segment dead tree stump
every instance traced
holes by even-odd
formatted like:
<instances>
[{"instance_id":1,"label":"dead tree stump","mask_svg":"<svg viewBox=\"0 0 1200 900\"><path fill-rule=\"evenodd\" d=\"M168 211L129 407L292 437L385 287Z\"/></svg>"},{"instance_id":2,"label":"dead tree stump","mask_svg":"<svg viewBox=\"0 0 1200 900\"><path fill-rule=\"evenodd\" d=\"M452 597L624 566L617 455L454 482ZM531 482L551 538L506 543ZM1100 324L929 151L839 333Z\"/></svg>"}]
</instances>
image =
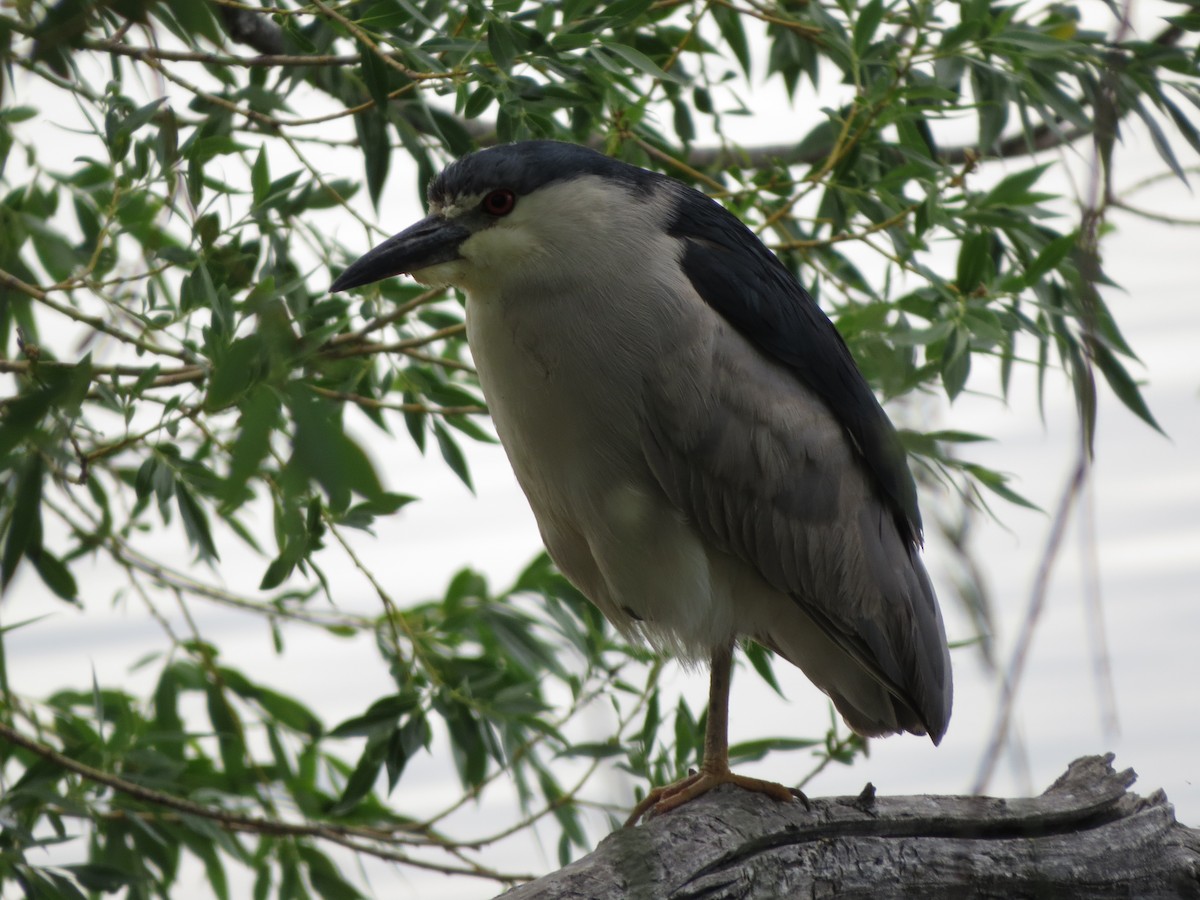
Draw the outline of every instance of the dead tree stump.
<instances>
[{"instance_id":1,"label":"dead tree stump","mask_svg":"<svg viewBox=\"0 0 1200 900\"><path fill-rule=\"evenodd\" d=\"M1044 794L1030 799L948 796L876 797L870 784L861 796L812 799L807 810L801 803L781 804L735 788L724 787L638 827L618 830L603 840L593 853L554 873L505 893L504 900L709 900L764 898L919 898L925 900L972 898L1200 898L1200 831L1180 825L1162 790L1144 799L1126 790L1137 778L1132 769L1114 772L1111 756L1079 758Z\"/></svg>"}]
</instances>

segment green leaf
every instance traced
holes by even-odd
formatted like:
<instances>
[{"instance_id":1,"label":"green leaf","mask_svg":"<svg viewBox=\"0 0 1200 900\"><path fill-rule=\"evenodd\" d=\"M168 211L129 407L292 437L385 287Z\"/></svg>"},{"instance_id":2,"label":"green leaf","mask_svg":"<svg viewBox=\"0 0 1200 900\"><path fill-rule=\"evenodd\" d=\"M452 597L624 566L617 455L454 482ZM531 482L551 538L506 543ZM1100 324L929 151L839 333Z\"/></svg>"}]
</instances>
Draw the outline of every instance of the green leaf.
<instances>
[{"instance_id":1,"label":"green leaf","mask_svg":"<svg viewBox=\"0 0 1200 900\"><path fill-rule=\"evenodd\" d=\"M971 67L972 85L978 106L979 128L979 143L983 150L990 153L1001 138L1008 121L1011 95L1013 88L1006 76L981 63Z\"/></svg>"},{"instance_id":2,"label":"green leaf","mask_svg":"<svg viewBox=\"0 0 1200 900\"><path fill-rule=\"evenodd\" d=\"M882 19L884 10L882 0L872 0L859 9L853 27L853 43L856 56L862 58L869 46Z\"/></svg>"},{"instance_id":3,"label":"green leaf","mask_svg":"<svg viewBox=\"0 0 1200 900\"><path fill-rule=\"evenodd\" d=\"M91 354L89 353L77 364L70 366L61 366L58 373L62 380L62 394L55 399L55 404L67 417L72 419L80 415L83 402L92 384L92 373Z\"/></svg>"},{"instance_id":4,"label":"green leaf","mask_svg":"<svg viewBox=\"0 0 1200 900\"><path fill-rule=\"evenodd\" d=\"M180 287L180 303L181 311L186 312L196 309L215 309L217 302L216 289L206 265L200 265L183 280ZM226 326L223 331L228 334L232 329Z\"/></svg>"},{"instance_id":5,"label":"green leaf","mask_svg":"<svg viewBox=\"0 0 1200 900\"><path fill-rule=\"evenodd\" d=\"M416 497L391 493L384 493L378 498L360 503L352 507L339 519L340 523L348 526L365 528L373 522L375 518L389 516L410 503L416 501Z\"/></svg>"},{"instance_id":6,"label":"green leaf","mask_svg":"<svg viewBox=\"0 0 1200 900\"><path fill-rule=\"evenodd\" d=\"M492 104L496 98L494 87L482 82L468 96L463 106L462 115L467 119L475 119L482 115Z\"/></svg>"},{"instance_id":7,"label":"green leaf","mask_svg":"<svg viewBox=\"0 0 1200 900\"><path fill-rule=\"evenodd\" d=\"M379 200L390 166L391 149L387 138L387 120L384 110L373 108L354 115L354 121L360 147L362 151L369 196L374 206L378 208Z\"/></svg>"},{"instance_id":8,"label":"green leaf","mask_svg":"<svg viewBox=\"0 0 1200 900\"><path fill-rule=\"evenodd\" d=\"M153 697L154 713L153 725L159 750L172 758L182 759L184 754L183 735L183 723L178 707L181 684L181 667L188 664L173 663L164 667L156 686Z\"/></svg>"},{"instance_id":9,"label":"green leaf","mask_svg":"<svg viewBox=\"0 0 1200 900\"><path fill-rule=\"evenodd\" d=\"M201 859L204 864L207 886L219 900L229 900L230 896L227 877L218 848L224 849L222 842L211 834L201 834L199 829L194 827L194 819L189 824L190 828L179 830L180 838L191 852Z\"/></svg>"},{"instance_id":10,"label":"green leaf","mask_svg":"<svg viewBox=\"0 0 1200 900\"><path fill-rule=\"evenodd\" d=\"M687 79L674 72L668 72L659 67L654 61L639 51L625 44L611 41L602 41L602 47L617 56L634 69L657 80L683 85L687 84Z\"/></svg>"},{"instance_id":11,"label":"green leaf","mask_svg":"<svg viewBox=\"0 0 1200 900\"><path fill-rule=\"evenodd\" d=\"M25 900L87 900L86 896L81 892L73 881L64 874L51 871L41 871L19 865L14 867L15 871L21 873L24 886L28 891Z\"/></svg>"},{"instance_id":12,"label":"green leaf","mask_svg":"<svg viewBox=\"0 0 1200 900\"><path fill-rule=\"evenodd\" d=\"M207 683L205 687L208 715L217 739L225 776L236 785L247 775L246 761L247 755L241 724L236 713L228 702L221 689L217 684Z\"/></svg>"},{"instance_id":13,"label":"green leaf","mask_svg":"<svg viewBox=\"0 0 1200 900\"><path fill-rule=\"evenodd\" d=\"M222 46L225 40L225 36L217 24L208 5L195 3L195 0L165 0L166 5L174 15L180 27L177 36L184 40L194 40L195 36L200 35L215 46Z\"/></svg>"},{"instance_id":14,"label":"green leaf","mask_svg":"<svg viewBox=\"0 0 1200 900\"><path fill-rule=\"evenodd\" d=\"M1043 249L1032 263L1025 269L1024 278L1026 286L1031 286L1056 267L1076 247L1078 240L1078 232L1072 232L1051 240Z\"/></svg>"},{"instance_id":15,"label":"green leaf","mask_svg":"<svg viewBox=\"0 0 1200 900\"><path fill-rule=\"evenodd\" d=\"M510 26L503 19L494 18L488 23L487 34L487 45L494 61L500 70L506 72L511 71L513 61L517 53L517 49Z\"/></svg>"},{"instance_id":16,"label":"green leaf","mask_svg":"<svg viewBox=\"0 0 1200 900\"><path fill-rule=\"evenodd\" d=\"M479 612L480 624L487 638L495 640L505 656L531 676L544 671L566 679L566 673L552 648L539 638L529 617L517 610L502 603L485 605ZM529 701L541 704L541 700L529 694Z\"/></svg>"},{"instance_id":17,"label":"green leaf","mask_svg":"<svg viewBox=\"0 0 1200 900\"><path fill-rule=\"evenodd\" d=\"M41 506L44 469L41 455L33 452L24 462L15 475L12 510L0 566L0 591L6 590L22 557L29 553L35 556L41 549Z\"/></svg>"},{"instance_id":18,"label":"green leaf","mask_svg":"<svg viewBox=\"0 0 1200 900\"><path fill-rule=\"evenodd\" d=\"M135 884L138 879L131 873L112 866L93 863L65 865L58 867L74 876L82 886L88 890L112 893Z\"/></svg>"},{"instance_id":19,"label":"green leaf","mask_svg":"<svg viewBox=\"0 0 1200 900\"><path fill-rule=\"evenodd\" d=\"M725 42L736 59L743 72L749 77L751 73L751 58L749 46L742 22L742 15L733 8L719 5L709 7L712 16Z\"/></svg>"},{"instance_id":20,"label":"green leaf","mask_svg":"<svg viewBox=\"0 0 1200 900\"><path fill-rule=\"evenodd\" d=\"M1092 347L1093 359L1111 388L1124 405L1132 412L1161 434L1165 434L1148 407L1137 384L1115 355L1105 346L1098 342L1093 342Z\"/></svg>"},{"instance_id":21,"label":"green leaf","mask_svg":"<svg viewBox=\"0 0 1200 900\"><path fill-rule=\"evenodd\" d=\"M213 412L227 407L239 401L250 388L267 374L270 362L265 341L258 332L237 339L226 349L217 356L209 379L204 403L206 411Z\"/></svg>"},{"instance_id":22,"label":"green leaf","mask_svg":"<svg viewBox=\"0 0 1200 900\"><path fill-rule=\"evenodd\" d=\"M693 763L702 762L703 750L699 725L684 699L680 696L674 718L674 755L675 769L680 772L686 771Z\"/></svg>"},{"instance_id":23,"label":"green leaf","mask_svg":"<svg viewBox=\"0 0 1200 900\"><path fill-rule=\"evenodd\" d=\"M443 709L443 715L450 734L453 754L462 784L469 789L481 785L487 773L487 746L484 733L484 725L469 707L457 703Z\"/></svg>"},{"instance_id":24,"label":"green leaf","mask_svg":"<svg viewBox=\"0 0 1200 900\"><path fill-rule=\"evenodd\" d=\"M980 208L1028 205L1046 198L1052 195L1030 193L1030 188L1051 166L1047 163L1007 176L978 201Z\"/></svg>"},{"instance_id":25,"label":"green leaf","mask_svg":"<svg viewBox=\"0 0 1200 900\"><path fill-rule=\"evenodd\" d=\"M1176 157L1165 134L1157 120L1138 102L1134 107L1134 110L1142 120L1150 134L1152 142L1161 159L1165 162L1178 179L1186 185L1188 184L1186 173Z\"/></svg>"},{"instance_id":26,"label":"green leaf","mask_svg":"<svg viewBox=\"0 0 1200 900\"><path fill-rule=\"evenodd\" d=\"M381 772L387 752L387 741L379 737L371 737L368 741L356 765L347 782L340 798L329 811L329 815L334 816L343 815L351 810L365 797L371 792Z\"/></svg>"},{"instance_id":27,"label":"green leaf","mask_svg":"<svg viewBox=\"0 0 1200 900\"><path fill-rule=\"evenodd\" d=\"M348 507L352 491L368 499L379 499L384 493L373 465L360 446L345 434L337 407L309 393L302 385L289 388L289 406L295 423L292 463L308 477L318 482L327 493L334 508L341 509Z\"/></svg>"},{"instance_id":28,"label":"green leaf","mask_svg":"<svg viewBox=\"0 0 1200 900\"><path fill-rule=\"evenodd\" d=\"M619 756L625 751L616 740L611 739L604 742L597 742L575 743L565 747L556 754L557 757L568 758L603 759Z\"/></svg>"},{"instance_id":29,"label":"green leaf","mask_svg":"<svg viewBox=\"0 0 1200 900\"><path fill-rule=\"evenodd\" d=\"M310 845L303 843L298 845L298 851L307 868L310 882L314 890L325 900L359 900L364 896L349 882L343 878L338 869L329 858Z\"/></svg>"},{"instance_id":30,"label":"green leaf","mask_svg":"<svg viewBox=\"0 0 1200 900\"><path fill-rule=\"evenodd\" d=\"M69 601L78 601L78 589L76 581L70 571L64 563L44 548L31 557L31 561L45 584L61 599Z\"/></svg>"},{"instance_id":31,"label":"green leaf","mask_svg":"<svg viewBox=\"0 0 1200 900\"><path fill-rule=\"evenodd\" d=\"M249 498L245 487L252 478L262 473L262 464L269 452L271 437L280 421L280 401L278 395L269 388L260 384L248 392L239 403L241 414L238 421L239 431L230 449L228 476L221 491L224 512L233 511Z\"/></svg>"},{"instance_id":32,"label":"green leaf","mask_svg":"<svg viewBox=\"0 0 1200 900\"><path fill-rule=\"evenodd\" d=\"M177 481L175 487L175 494L180 515L189 543L197 549L199 558L209 560L218 560L219 556L214 543L206 513L183 482Z\"/></svg>"},{"instance_id":33,"label":"green leaf","mask_svg":"<svg viewBox=\"0 0 1200 900\"><path fill-rule=\"evenodd\" d=\"M1184 114L1176 104L1163 96L1156 100L1168 113L1178 131L1192 147L1196 152L1200 153L1200 134L1195 126Z\"/></svg>"},{"instance_id":34,"label":"green leaf","mask_svg":"<svg viewBox=\"0 0 1200 900\"><path fill-rule=\"evenodd\" d=\"M251 181L253 197L253 204L256 208L261 205L269 195L270 187L270 179L266 147L266 142L261 147L251 170Z\"/></svg>"},{"instance_id":35,"label":"green leaf","mask_svg":"<svg viewBox=\"0 0 1200 900\"><path fill-rule=\"evenodd\" d=\"M825 741L816 739L768 738L736 743L729 746L729 757L731 761L750 762L761 759L772 753L808 749L821 746Z\"/></svg>"},{"instance_id":36,"label":"green leaf","mask_svg":"<svg viewBox=\"0 0 1200 900\"><path fill-rule=\"evenodd\" d=\"M240 143L229 135L221 134L200 137L187 146L183 154L186 159L204 163L218 156L237 154L254 149L249 145Z\"/></svg>"},{"instance_id":37,"label":"green leaf","mask_svg":"<svg viewBox=\"0 0 1200 900\"><path fill-rule=\"evenodd\" d=\"M300 557L299 547L303 547L299 542L295 542L269 564L259 584L259 589L265 591L276 587L289 577L299 561ZM292 548L297 548L293 552Z\"/></svg>"},{"instance_id":38,"label":"green leaf","mask_svg":"<svg viewBox=\"0 0 1200 900\"><path fill-rule=\"evenodd\" d=\"M957 326L953 329L942 356L940 369L944 386L948 397L952 400L961 392L965 385L970 371L970 362L969 335L966 329Z\"/></svg>"},{"instance_id":39,"label":"green leaf","mask_svg":"<svg viewBox=\"0 0 1200 900\"><path fill-rule=\"evenodd\" d=\"M468 465L460 447L441 423L433 422L433 430L443 459L451 469L474 494L474 489L471 478Z\"/></svg>"},{"instance_id":40,"label":"green leaf","mask_svg":"<svg viewBox=\"0 0 1200 900\"><path fill-rule=\"evenodd\" d=\"M386 113L389 101L390 81L393 71L380 57L378 51L372 49L362 42L356 43L362 60L363 80L376 107L381 113Z\"/></svg>"},{"instance_id":41,"label":"green leaf","mask_svg":"<svg viewBox=\"0 0 1200 900\"><path fill-rule=\"evenodd\" d=\"M314 739L320 737L323 731L323 726L319 718L307 707L296 699L274 691L260 685L256 685L253 694L254 700L275 720L294 731L303 733Z\"/></svg>"},{"instance_id":42,"label":"green leaf","mask_svg":"<svg viewBox=\"0 0 1200 900\"><path fill-rule=\"evenodd\" d=\"M343 721L329 732L329 736L339 738L358 736L376 737L393 731L402 716L416 709L419 701L415 694L394 694L383 697L376 701L362 714Z\"/></svg>"},{"instance_id":43,"label":"green leaf","mask_svg":"<svg viewBox=\"0 0 1200 900\"><path fill-rule=\"evenodd\" d=\"M963 294L970 294L990 280L993 268L991 256L992 242L991 234L984 232L977 232L969 235L962 241L958 259L956 281L959 291Z\"/></svg>"},{"instance_id":44,"label":"green leaf","mask_svg":"<svg viewBox=\"0 0 1200 900\"><path fill-rule=\"evenodd\" d=\"M658 729L661 723L657 690L651 694L647 704L646 712L638 739L643 753L649 754L656 740Z\"/></svg>"},{"instance_id":45,"label":"green leaf","mask_svg":"<svg viewBox=\"0 0 1200 900\"><path fill-rule=\"evenodd\" d=\"M918 119L910 115L899 119L896 126L901 145L908 150L925 159L934 159L935 149L931 146L926 133L918 124Z\"/></svg>"},{"instance_id":46,"label":"green leaf","mask_svg":"<svg viewBox=\"0 0 1200 900\"><path fill-rule=\"evenodd\" d=\"M385 759L389 793L394 790L410 758L423 747L428 747L432 737L432 732L424 715L419 712L405 720L400 728L393 732L388 741L387 755Z\"/></svg>"},{"instance_id":47,"label":"green leaf","mask_svg":"<svg viewBox=\"0 0 1200 900\"><path fill-rule=\"evenodd\" d=\"M744 654L759 675L780 697L784 696L773 669L771 651L754 641L747 641L744 645Z\"/></svg>"},{"instance_id":48,"label":"green leaf","mask_svg":"<svg viewBox=\"0 0 1200 900\"><path fill-rule=\"evenodd\" d=\"M59 363L40 363L36 369L41 385L7 402L4 415L0 422L0 460L25 439L36 435L38 427L52 407L59 407L69 416L77 415L80 404L90 384L91 367L90 355L76 365L66 365Z\"/></svg>"},{"instance_id":49,"label":"green leaf","mask_svg":"<svg viewBox=\"0 0 1200 900\"><path fill-rule=\"evenodd\" d=\"M672 107L674 112L673 119L675 131L680 140L689 145L695 139L695 129L691 119L690 110L686 103L679 101L672 101Z\"/></svg>"},{"instance_id":50,"label":"green leaf","mask_svg":"<svg viewBox=\"0 0 1200 900\"><path fill-rule=\"evenodd\" d=\"M22 106L18 105L0 109L0 122L17 123L31 119L38 115L38 109L30 106Z\"/></svg>"},{"instance_id":51,"label":"green leaf","mask_svg":"<svg viewBox=\"0 0 1200 900\"><path fill-rule=\"evenodd\" d=\"M976 464L964 463L961 467L968 473L980 484L1006 500L1016 505L1036 511L1043 511L1039 507L1011 489L1007 485L1008 478L1003 474Z\"/></svg>"},{"instance_id":52,"label":"green leaf","mask_svg":"<svg viewBox=\"0 0 1200 900\"><path fill-rule=\"evenodd\" d=\"M642 18L652 4L654 0L616 0L616 2L603 4L585 3L580 5L586 8L588 14L595 13L599 22L604 24L609 29L617 30L633 23ZM584 14L582 8L576 15Z\"/></svg>"}]
</instances>

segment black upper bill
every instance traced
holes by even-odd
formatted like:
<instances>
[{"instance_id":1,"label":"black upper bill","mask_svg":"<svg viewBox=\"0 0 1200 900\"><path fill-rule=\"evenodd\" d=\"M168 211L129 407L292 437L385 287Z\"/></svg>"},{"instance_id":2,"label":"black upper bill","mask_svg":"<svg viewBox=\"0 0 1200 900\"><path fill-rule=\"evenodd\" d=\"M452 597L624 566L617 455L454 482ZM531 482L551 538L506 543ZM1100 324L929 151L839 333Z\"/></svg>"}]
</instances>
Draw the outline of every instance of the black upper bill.
<instances>
[{"instance_id":1,"label":"black upper bill","mask_svg":"<svg viewBox=\"0 0 1200 900\"><path fill-rule=\"evenodd\" d=\"M470 233L468 229L435 215L424 219L372 249L346 269L332 284L330 291L336 292L376 282L403 273L409 273L459 258L458 248Z\"/></svg>"}]
</instances>

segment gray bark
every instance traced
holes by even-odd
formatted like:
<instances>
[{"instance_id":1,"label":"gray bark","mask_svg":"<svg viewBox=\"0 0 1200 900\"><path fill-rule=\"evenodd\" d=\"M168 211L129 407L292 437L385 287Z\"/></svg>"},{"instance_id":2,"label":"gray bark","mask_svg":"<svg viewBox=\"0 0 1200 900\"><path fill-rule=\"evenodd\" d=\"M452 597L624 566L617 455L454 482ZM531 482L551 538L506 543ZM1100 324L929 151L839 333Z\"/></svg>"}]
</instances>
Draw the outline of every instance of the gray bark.
<instances>
[{"instance_id":1,"label":"gray bark","mask_svg":"<svg viewBox=\"0 0 1200 900\"><path fill-rule=\"evenodd\" d=\"M785 804L734 787L724 787L637 827L621 829L606 837L594 852L559 871L506 893L503 900L713 900L734 898L996 898L1200 898L1200 831L1180 825L1162 790L1143 798L1126 790L1137 777L1131 769L1116 773L1111 756L1079 758L1043 795L1028 799L946 796L876 797L870 784L860 797L837 797Z\"/></svg>"}]
</instances>

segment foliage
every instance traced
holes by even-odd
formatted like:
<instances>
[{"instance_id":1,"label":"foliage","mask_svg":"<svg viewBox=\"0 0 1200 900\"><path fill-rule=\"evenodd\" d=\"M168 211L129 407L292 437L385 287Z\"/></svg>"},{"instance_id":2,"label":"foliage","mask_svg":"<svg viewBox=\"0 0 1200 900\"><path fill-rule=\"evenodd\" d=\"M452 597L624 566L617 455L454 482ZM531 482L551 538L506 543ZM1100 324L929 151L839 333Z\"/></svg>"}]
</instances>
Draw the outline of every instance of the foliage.
<instances>
[{"instance_id":1,"label":"foliage","mask_svg":"<svg viewBox=\"0 0 1200 900\"><path fill-rule=\"evenodd\" d=\"M405 434L471 484L462 441L491 441L463 336L461 303L399 280L331 298L325 288L348 261L404 222L373 214L404 157L413 161L418 191L447 160L481 144L539 135L590 143L708 190L761 230L830 312L867 375L884 395L1007 389L1015 364L1065 371L1089 434L1095 422L1095 369L1130 410L1155 425L1126 366L1133 357L1099 291L1106 211L1129 203L1116 181L1121 129L1140 122L1172 174L1185 179L1180 142L1198 150L1197 12L1183 11L1150 38L1088 30L1076 5L917 0L524 2L283 0L262 7L225 0L26 0L0 8L0 371L9 374L0 409L0 583L39 578L53 594L88 611L105 601L79 574L96 558L125 573L124 602L143 605L164 627L150 696L103 684L23 697L1 682L0 876L35 898L126 890L129 896L170 896L186 856L200 862L217 896L230 895L229 865L252 870L256 896L356 896L364 888L344 864L350 853L507 884L528 874L483 861L502 840L541 827L565 860L587 845L585 788L600 765L663 781L696 761L699 722L684 703L668 714L651 658L612 635L598 615L541 557L503 592L464 569L438 600L401 608L390 596L391 573L371 572L356 555L376 524L414 499L390 487L367 451ZM194 624L193 608L224 604L269 622L279 655L302 628L372 647L394 686L332 728L306 702L231 665ZM978 434L906 432L923 481L943 480L964 503L982 504L988 494L1023 503L1001 476L958 456ZM463 792L437 811L407 809L402 788L412 760L451 747ZM774 146L742 146L762 78L785 87L799 140ZM507 826L482 837L452 818L500 782L515 785L521 805ZM1062 199L1043 187L1070 145L1095 154L1097 190ZM782 748L815 748L817 763L852 760L857 745L834 728L811 739L764 739L736 748L746 759ZM376 595L369 609L338 607L335 569L364 571ZM598 707L611 710L612 738L581 741L578 722ZM43 850L84 835L86 862L46 865ZM248 549L260 561L250 578L222 561ZM1000 384L979 384L977 361L999 358ZM3 622L0 640L18 642L39 623ZM752 652L754 668L773 680L766 653Z\"/></svg>"}]
</instances>

